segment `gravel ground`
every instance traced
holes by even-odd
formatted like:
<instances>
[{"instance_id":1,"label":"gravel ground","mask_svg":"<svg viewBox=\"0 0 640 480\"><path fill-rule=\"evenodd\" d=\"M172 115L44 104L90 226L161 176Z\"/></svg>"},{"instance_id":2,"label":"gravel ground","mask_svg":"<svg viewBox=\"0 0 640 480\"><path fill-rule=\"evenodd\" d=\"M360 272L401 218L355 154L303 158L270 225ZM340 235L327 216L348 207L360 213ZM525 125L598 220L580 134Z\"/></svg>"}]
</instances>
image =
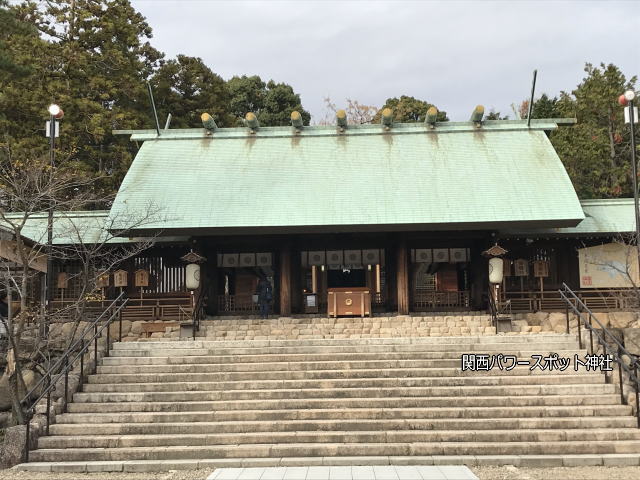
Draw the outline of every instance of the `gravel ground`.
<instances>
[{"instance_id":1,"label":"gravel ground","mask_svg":"<svg viewBox=\"0 0 640 480\"><path fill-rule=\"evenodd\" d=\"M471 467L472 471L482 480L605 480L631 480L640 479L640 467L583 467L561 468L518 468L511 466L502 467ZM193 470L156 473L97 473L89 474L19 472L11 470L0 470L0 480L155 480L206 480L212 470Z\"/></svg>"}]
</instances>

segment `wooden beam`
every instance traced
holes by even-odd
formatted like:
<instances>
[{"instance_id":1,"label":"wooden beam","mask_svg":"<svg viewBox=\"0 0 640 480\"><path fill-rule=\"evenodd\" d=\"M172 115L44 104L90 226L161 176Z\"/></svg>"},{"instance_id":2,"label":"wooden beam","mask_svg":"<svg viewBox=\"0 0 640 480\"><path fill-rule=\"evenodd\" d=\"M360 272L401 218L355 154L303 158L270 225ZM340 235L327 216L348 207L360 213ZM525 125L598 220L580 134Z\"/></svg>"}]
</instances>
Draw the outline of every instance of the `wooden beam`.
<instances>
[{"instance_id":1,"label":"wooden beam","mask_svg":"<svg viewBox=\"0 0 640 480\"><path fill-rule=\"evenodd\" d=\"M291 315L291 286L291 250L287 248L282 250L279 255L280 259L279 269L280 281L280 315L285 316Z\"/></svg>"},{"instance_id":2,"label":"wooden beam","mask_svg":"<svg viewBox=\"0 0 640 480\"><path fill-rule=\"evenodd\" d=\"M397 264L396 272L397 274L397 289L398 311L400 315L409 315L409 286L408 263L408 251L406 241L402 240L397 246L397 252L396 256Z\"/></svg>"}]
</instances>

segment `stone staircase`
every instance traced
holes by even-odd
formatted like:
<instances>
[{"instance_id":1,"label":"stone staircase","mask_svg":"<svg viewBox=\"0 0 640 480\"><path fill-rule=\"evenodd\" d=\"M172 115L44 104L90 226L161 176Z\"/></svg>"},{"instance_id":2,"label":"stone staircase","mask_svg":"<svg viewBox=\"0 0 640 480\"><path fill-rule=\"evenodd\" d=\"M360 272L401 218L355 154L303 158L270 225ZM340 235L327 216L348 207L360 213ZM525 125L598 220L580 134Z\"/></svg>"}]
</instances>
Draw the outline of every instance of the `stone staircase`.
<instances>
[{"instance_id":1,"label":"stone staircase","mask_svg":"<svg viewBox=\"0 0 640 480\"><path fill-rule=\"evenodd\" d=\"M618 386L606 383L604 374L573 369L573 356L586 353L579 350L575 336L556 334L451 337L224 341L172 341L116 343L111 353L68 406L68 413L58 415L48 437L40 437L37 450L31 452L31 463L18 466L22 470L138 471L221 466L410 463L430 464L447 463L535 465L610 464L640 464L640 432L629 406L621 404ZM532 370L522 365L510 371L461 371L462 354L505 354L531 361L531 355L553 353L572 359L571 366L565 372Z\"/></svg>"}]
</instances>

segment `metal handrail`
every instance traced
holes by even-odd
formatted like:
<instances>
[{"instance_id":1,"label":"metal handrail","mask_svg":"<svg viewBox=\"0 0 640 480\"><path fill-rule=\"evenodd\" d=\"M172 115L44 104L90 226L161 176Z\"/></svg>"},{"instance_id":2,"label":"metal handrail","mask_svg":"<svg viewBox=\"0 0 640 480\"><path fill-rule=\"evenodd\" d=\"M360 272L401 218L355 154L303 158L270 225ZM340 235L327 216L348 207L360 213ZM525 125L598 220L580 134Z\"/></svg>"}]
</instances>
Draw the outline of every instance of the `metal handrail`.
<instances>
[{"instance_id":1,"label":"metal handrail","mask_svg":"<svg viewBox=\"0 0 640 480\"><path fill-rule=\"evenodd\" d=\"M204 300L205 296L201 291L194 306L192 313L192 320L193 324L192 327L192 333L194 341L196 337L196 333L200 328L200 322L202 318L202 313L204 309Z\"/></svg>"},{"instance_id":2,"label":"metal handrail","mask_svg":"<svg viewBox=\"0 0 640 480\"><path fill-rule=\"evenodd\" d=\"M93 341L94 353L94 371L97 371L98 357L98 339L106 327L106 351L105 355L109 356L110 342L110 327L117 315L119 322L118 341L122 340L122 317L121 313L128 301L123 291L103 312L100 316L84 329L80 337L69 346L57 362L47 370L40 380L24 397L21 401L21 405L28 403L26 410L26 435L25 462L29 461L30 433L30 421L34 414L36 405L46 396L46 434L49 435L50 420L51 393L60 379L64 376L64 400L63 405L65 409L68 398L68 375L77 360L80 359L80 373L79 384L81 388L84 377L84 356ZM46 380L46 387L40 394L35 401L29 402L30 398L34 393ZM102 320L108 312L112 313L105 321ZM93 334L89 339L85 338L93 329ZM100 321L104 323L99 328ZM118 304L122 299L122 303Z\"/></svg>"},{"instance_id":3,"label":"metal handrail","mask_svg":"<svg viewBox=\"0 0 640 480\"><path fill-rule=\"evenodd\" d=\"M122 292L91 324L87 326L79 337L71 344L54 365L50 367L36 384L29 392L27 392L21 401L21 404L25 403L42 384L48 376L49 376L60 367L67 356L72 352L91 329L93 329L94 325L100 322L108 311L112 308L114 304L124 297L124 292ZM36 403L44 397L41 395L34 403Z\"/></svg>"},{"instance_id":4,"label":"metal handrail","mask_svg":"<svg viewBox=\"0 0 640 480\"><path fill-rule=\"evenodd\" d=\"M590 353L594 354L593 336L595 335L598 342L602 347L605 354L610 355L618 365L620 392L622 403L627 403L624 397L623 381L622 370L624 369L629 377L634 386L636 401L636 412L638 429L640 426L640 378L638 375L638 368L640 364L639 357L629 352L614 334L604 326L578 296L564 282L561 290L557 290L566 304L567 326L567 333L569 333L569 310L572 310L577 316L579 348L583 348L582 342L581 325L589 331L590 339ZM616 347L615 354L607 340L607 338L613 341ZM626 356L630 360L628 366L621 360L622 356ZM602 334L593 327L594 319ZM583 318L583 313L588 313L588 319Z\"/></svg>"}]
</instances>

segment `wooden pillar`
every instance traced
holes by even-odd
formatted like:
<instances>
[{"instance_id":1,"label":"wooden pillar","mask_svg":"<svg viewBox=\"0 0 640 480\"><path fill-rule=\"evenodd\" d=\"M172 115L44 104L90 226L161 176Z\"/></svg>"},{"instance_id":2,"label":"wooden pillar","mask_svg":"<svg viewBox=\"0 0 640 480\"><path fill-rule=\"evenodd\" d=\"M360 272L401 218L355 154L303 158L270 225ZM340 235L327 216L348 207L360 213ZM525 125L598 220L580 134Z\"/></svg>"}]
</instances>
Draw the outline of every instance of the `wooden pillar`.
<instances>
[{"instance_id":1,"label":"wooden pillar","mask_svg":"<svg viewBox=\"0 0 640 480\"><path fill-rule=\"evenodd\" d=\"M398 305L397 300L397 293L398 291L397 286L396 263L397 252L393 246L388 246L390 247L385 249L385 280L386 278L385 287L386 310L390 312L396 310Z\"/></svg>"},{"instance_id":2,"label":"wooden pillar","mask_svg":"<svg viewBox=\"0 0 640 480\"><path fill-rule=\"evenodd\" d=\"M312 283L312 293L316 294L318 293L317 274L317 267L318 266L314 265L311 267Z\"/></svg>"},{"instance_id":3,"label":"wooden pillar","mask_svg":"<svg viewBox=\"0 0 640 480\"><path fill-rule=\"evenodd\" d=\"M203 292L207 295L206 308L207 315L216 315L218 312L218 307L219 269L217 263L217 253L214 249L206 251L207 260L203 268L203 273L202 284L204 288Z\"/></svg>"},{"instance_id":4,"label":"wooden pillar","mask_svg":"<svg viewBox=\"0 0 640 480\"><path fill-rule=\"evenodd\" d=\"M302 302L303 298L302 293L303 289L302 284L302 272L301 255L299 249L293 249L291 253L290 268L290 276L291 280L290 287L290 295L291 313L297 314L298 313L302 313L303 307Z\"/></svg>"},{"instance_id":5,"label":"wooden pillar","mask_svg":"<svg viewBox=\"0 0 640 480\"><path fill-rule=\"evenodd\" d=\"M408 253L407 246L405 241L401 241L397 246L396 263L397 290L398 312L401 315L409 315L409 286L408 263Z\"/></svg>"},{"instance_id":6,"label":"wooden pillar","mask_svg":"<svg viewBox=\"0 0 640 480\"><path fill-rule=\"evenodd\" d=\"M280 315L285 316L290 316L292 311L291 294L292 285L291 270L292 265L291 262L291 248L285 248L280 253L279 258L280 262L279 265L279 281L280 303Z\"/></svg>"}]
</instances>

